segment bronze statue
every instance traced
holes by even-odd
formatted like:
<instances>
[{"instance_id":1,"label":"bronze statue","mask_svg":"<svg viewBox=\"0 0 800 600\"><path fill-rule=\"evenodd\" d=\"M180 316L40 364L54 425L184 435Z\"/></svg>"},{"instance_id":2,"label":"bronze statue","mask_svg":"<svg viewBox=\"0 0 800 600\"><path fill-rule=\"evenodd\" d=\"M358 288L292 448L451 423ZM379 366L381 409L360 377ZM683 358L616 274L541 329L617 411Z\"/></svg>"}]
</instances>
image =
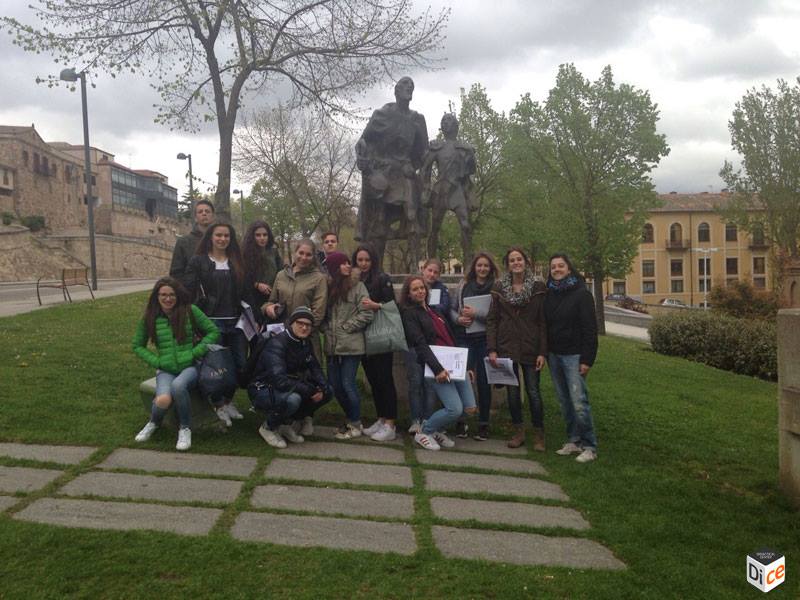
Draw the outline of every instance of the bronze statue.
<instances>
[{"instance_id":1,"label":"bronze statue","mask_svg":"<svg viewBox=\"0 0 800 600\"><path fill-rule=\"evenodd\" d=\"M375 110L356 145L357 166L362 174L362 187L356 235L356 240L372 242L381 261L387 239L408 239L412 259L416 262L421 237L425 235L427 227L427 214L421 205L421 183L418 175L428 144L427 128L424 116L408 108L415 88L411 77L402 77L395 85L395 102L385 104L382 108Z\"/></svg>"},{"instance_id":2,"label":"bronze statue","mask_svg":"<svg viewBox=\"0 0 800 600\"><path fill-rule=\"evenodd\" d=\"M452 210L456 215L461 229L461 244L463 255L463 264L467 265L471 260L471 228L469 220L469 211L476 209L472 182L470 176L476 171L475 150L470 144L457 139L459 125L456 116L447 112L442 118L440 128L445 139L431 141L421 169L423 182L423 205L432 207L432 222L428 242L428 256L437 256L438 236L446 210ZM431 179L434 163L437 169L437 178L432 184Z\"/></svg>"}]
</instances>

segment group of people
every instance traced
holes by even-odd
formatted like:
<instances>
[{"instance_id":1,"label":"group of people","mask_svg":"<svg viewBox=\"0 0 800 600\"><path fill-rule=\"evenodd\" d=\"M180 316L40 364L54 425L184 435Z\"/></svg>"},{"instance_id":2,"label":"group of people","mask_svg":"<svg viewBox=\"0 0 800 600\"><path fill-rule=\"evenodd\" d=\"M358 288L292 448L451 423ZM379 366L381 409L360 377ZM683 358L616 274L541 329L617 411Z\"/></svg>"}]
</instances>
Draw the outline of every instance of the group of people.
<instances>
[{"instance_id":1,"label":"group of people","mask_svg":"<svg viewBox=\"0 0 800 600\"><path fill-rule=\"evenodd\" d=\"M233 226L214 221L214 206L203 200L195 205L195 228L177 242L169 275L156 282L133 341L134 351L158 372L150 420L134 439L149 440L174 402L180 427L176 449L185 450L191 446L190 390L198 382L198 363L214 342L231 349L239 387L246 388L252 405L266 417L258 432L270 446L282 448L314 433L313 413L335 397L345 416L335 438L345 440L365 435L381 443L397 437L397 393L392 371L393 352L366 355L365 332L375 315L396 298L390 277L379 269L380 259L370 244L360 244L350 256L339 251L336 233L323 234L323 252L309 238L299 241L285 266L267 222L257 221L248 226L240 248ZM406 356L409 406L415 443L427 450L454 447L449 429L458 437L468 437L468 416L477 415L476 441L489 439L491 392L485 361L496 368L498 359L510 359L520 386L506 386L514 432L507 445L517 448L526 442L520 387L524 384L531 411L534 450L545 451L543 404L539 387L541 370L547 363L567 426L567 440L557 454L576 454L579 462L595 460L597 447L585 378L598 352L593 297L565 254L552 256L546 282L535 276L529 258L522 248L513 247L503 256L504 275L488 253L478 252L454 294L439 280L442 266L436 258L426 260L419 274L405 278L400 295L402 323L408 349ZM441 364L432 346L468 347L467 379L458 379ZM364 428L356 373L362 365L375 402L376 422ZM211 399L218 417L228 425L242 417L229 395ZM248 341L238 324L243 311L250 311L264 331ZM282 322L282 332L266 334L266 326ZM481 296L491 301L476 304L468 299Z\"/></svg>"}]
</instances>

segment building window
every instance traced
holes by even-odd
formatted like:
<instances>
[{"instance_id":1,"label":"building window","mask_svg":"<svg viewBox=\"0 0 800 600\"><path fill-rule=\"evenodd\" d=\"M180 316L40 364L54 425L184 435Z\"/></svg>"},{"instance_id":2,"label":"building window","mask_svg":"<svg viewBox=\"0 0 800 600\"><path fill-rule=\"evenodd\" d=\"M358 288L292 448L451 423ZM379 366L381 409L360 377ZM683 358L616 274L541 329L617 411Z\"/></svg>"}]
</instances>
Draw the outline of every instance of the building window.
<instances>
[{"instance_id":1,"label":"building window","mask_svg":"<svg viewBox=\"0 0 800 600\"><path fill-rule=\"evenodd\" d=\"M753 275L762 275L766 273L766 266L765 257L753 257Z\"/></svg>"},{"instance_id":2,"label":"building window","mask_svg":"<svg viewBox=\"0 0 800 600\"><path fill-rule=\"evenodd\" d=\"M765 289L766 287L766 281L765 277L754 277L753 280L753 284L755 288L760 289Z\"/></svg>"},{"instance_id":3,"label":"building window","mask_svg":"<svg viewBox=\"0 0 800 600\"><path fill-rule=\"evenodd\" d=\"M23 162L25 166L28 166L29 162L29 156L27 151L23 150L22 153Z\"/></svg>"},{"instance_id":4,"label":"building window","mask_svg":"<svg viewBox=\"0 0 800 600\"><path fill-rule=\"evenodd\" d=\"M732 224L726 224L725 229L725 242L733 242L737 241L737 229L736 225Z\"/></svg>"},{"instance_id":5,"label":"building window","mask_svg":"<svg viewBox=\"0 0 800 600\"><path fill-rule=\"evenodd\" d=\"M699 225L697 233L699 242L710 242L710 228L709 224L704 222Z\"/></svg>"},{"instance_id":6,"label":"building window","mask_svg":"<svg viewBox=\"0 0 800 600\"><path fill-rule=\"evenodd\" d=\"M644 225L642 237L642 243L654 243L654 230L652 225L648 223Z\"/></svg>"},{"instance_id":7,"label":"building window","mask_svg":"<svg viewBox=\"0 0 800 600\"><path fill-rule=\"evenodd\" d=\"M738 258L726 258L726 275L734 275L738 274Z\"/></svg>"},{"instance_id":8,"label":"building window","mask_svg":"<svg viewBox=\"0 0 800 600\"><path fill-rule=\"evenodd\" d=\"M670 242L677 243L682 242L682 226L678 223L673 223L670 227L670 234L669 236Z\"/></svg>"},{"instance_id":9,"label":"building window","mask_svg":"<svg viewBox=\"0 0 800 600\"><path fill-rule=\"evenodd\" d=\"M683 261L679 259L677 260L670 260L670 270L671 276L675 277L679 277L683 276Z\"/></svg>"},{"instance_id":10,"label":"building window","mask_svg":"<svg viewBox=\"0 0 800 600\"><path fill-rule=\"evenodd\" d=\"M711 262L709 257L705 257L698 259L698 275L711 276Z\"/></svg>"},{"instance_id":11,"label":"building window","mask_svg":"<svg viewBox=\"0 0 800 600\"><path fill-rule=\"evenodd\" d=\"M626 285L625 281L613 281L613 293L617 294L626 295Z\"/></svg>"},{"instance_id":12,"label":"building window","mask_svg":"<svg viewBox=\"0 0 800 600\"><path fill-rule=\"evenodd\" d=\"M648 281L642 281L642 288L643 294L656 294L656 286L655 281L650 280Z\"/></svg>"},{"instance_id":13,"label":"building window","mask_svg":"<svg viewBox=\"0 0 800 600\"><path fill-rule=\"evenodd\" d=\"M38 173L40 170L40 158L38 154L39 153L34 153L33 156L33 170Z\"/></svg>"},{"instance_id":14,"label":"building window","mask_svg":"<svg viewBox=\"0 0 800 600\"><path fill-rule=\"evenodd\" d=\"M671 281L671 293L683 293L684 290L683 285L683 279L676 279Z\"/></svg>"},{"instance_id":15,"label":"building window","mask_svg":"<svg viewBox=\"0 0 800 600\"><path fill-rule=\"evenodd\" d=\"M50 168L48 160L48 158L43 156L42 159L42 164L41 166L43 175L49 175L50 173Z\"/></svg>"},{"instance_id":16,"label":"building window","mask_svg":"<svg viewBox=\"0 0 800 600\"><path fill-rule=\"evenodd\" d=\"M702 278L698 280L698 291L701 292L706 292L706 285L707 279L703 278ZM709 283L709 289L710 287L710 281Z\"/></svg>"},{"instance_id":17,"label":"building window","mask_svg":"<svg viewBox=\"0 0 800 600\"><path fill-rule=\"evenodd\" d=\"M6 186L10 185L10 181L8 171L4 169L3 170L3 185L7 185Z\"/></svg>"},{"instance_id":18,"label":"building window","mask_svg":"<svg viewBox=\"0 0 800 600\"><path fill-rule=\"evenodd\" d=\"M726 278L726 287L731 287L737 283L738 282L738 278L734 277L728 277L730 278Z\"/></svg>"},{"instance_id":19,"label":"building window","mask_svg":"<svg viewBox=\"0 0 800 600\"><path fill-rule=\"evenodd\" d=\"M754 246L765 246L765 236L764 232L763 225L759 223L754 225L752 232L752 241Z\"/></svg>"},{"instance_id":20,"label":"building window","mask_svg":"<svg viewBox=\"0 0 800 600\"><path fill-rule=\"evenodd\" d=\"M642 277L655 277L655 261L651 260L642 260Z\"/></svg>"}]
</instances>

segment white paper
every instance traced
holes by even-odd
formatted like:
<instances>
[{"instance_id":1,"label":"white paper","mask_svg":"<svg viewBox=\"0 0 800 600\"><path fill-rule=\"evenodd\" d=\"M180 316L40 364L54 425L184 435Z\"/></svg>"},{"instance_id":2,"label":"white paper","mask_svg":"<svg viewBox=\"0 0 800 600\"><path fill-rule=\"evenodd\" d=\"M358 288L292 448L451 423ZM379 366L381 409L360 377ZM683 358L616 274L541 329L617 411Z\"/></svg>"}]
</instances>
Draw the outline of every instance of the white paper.
<instances>
[{"instance_id":1,"label":"white paper","mask_svg":"<svg viewBox=\"0 0 800 600\"><path fill-rule=\"evenodd\" d=\"M441 289L432 289L429 291L428 306L436 305L440 304L441 298Z\"/></svg>"},{"instance_id":2,"label":"white paper","mask_svg":"<svg viewBox=\"0 0 800 600\"><path fill-rule=\"evenodd\" d=\"M464 381L466 377L468 354L468 348L431 345L430 348L443 368L449 372L451 380ZM436 378L430 367L426 363L425 368L424 376L431 379Z\"/></svg>"},{"instance_id":3,"label":"white paper","mask_svg":"<svg viewBox=\"0 0 800 600\"><path fill-rule=\"evenodd\" d=\"M487 356L484 361L487 377L487 383L491 385L504 385L519 386L519 382L513 370L513 361L509 358L497 358L498 368L493 367Z\"/></svg>"},{"instance_id":4,"label":"white paper","mask_svg":"<svg viewBox=\"0 0 800 600\"><path fill-rule=\"evenodd\" d=\"M266 329L267 337L271 337L279 334L285 330L285 325L282 323L275 323L273 324L267 324Z\"/></svg>"},{"instance_id":5,"label":"white paper","mask_svg":"<svg viewBox=\"0 0 800 600\"><path fill-rule=\"evenodd\" d=\"M491 303L491 294L486 295L474 296L464 298L463 301L464 306L468 306L474 308L477 312L488 313ZM486 331L486 327L485 322L480 322L474 318L472 324L466 327L466 334L477 333Z\"/></svg>"},{"instance_id":6,"label":"white paper","mask_svg":"<svg viewBox=\"0 0 800 600\"><path fill-rule=\"evenodd\" d=\"M259 326L255 319L250 305L243 301L241 303L242 311L239 319L236 324L236 328L242 330L248 341L258 334Z\"/></svg>"}]
</instances>

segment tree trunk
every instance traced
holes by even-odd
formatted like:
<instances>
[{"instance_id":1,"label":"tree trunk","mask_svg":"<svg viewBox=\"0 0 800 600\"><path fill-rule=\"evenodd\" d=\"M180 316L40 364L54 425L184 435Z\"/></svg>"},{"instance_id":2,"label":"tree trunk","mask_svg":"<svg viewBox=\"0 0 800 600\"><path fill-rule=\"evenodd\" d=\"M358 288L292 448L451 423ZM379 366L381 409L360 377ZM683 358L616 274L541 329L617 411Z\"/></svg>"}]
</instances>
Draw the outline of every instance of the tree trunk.
<instances>
[{"instance_id":1,"label":"tree trunk","mask_svg":"<svg viewBox=\"0 0 800 600\"><path fill-rule=\"evenodd\" d=\"M232 140L234 131L235 119L235 114L231 119L231 116L219 123L220 146L219 151L218 182L215 197L215 210L218 220L227 223L231 222L230 204L231 188L232 150Z\"/></svg>"},{"instance_id":2,"label":"tree trunk","mask_svg":"<svg viewBox=\"0 0 800 600\"><path fill-rule=\"evenodd\" d=\"M598 334L601 335L606 335L604 309L603 282L606 277L602 272L593 275L593 288Z\"/></svg>"}]
</instances>

